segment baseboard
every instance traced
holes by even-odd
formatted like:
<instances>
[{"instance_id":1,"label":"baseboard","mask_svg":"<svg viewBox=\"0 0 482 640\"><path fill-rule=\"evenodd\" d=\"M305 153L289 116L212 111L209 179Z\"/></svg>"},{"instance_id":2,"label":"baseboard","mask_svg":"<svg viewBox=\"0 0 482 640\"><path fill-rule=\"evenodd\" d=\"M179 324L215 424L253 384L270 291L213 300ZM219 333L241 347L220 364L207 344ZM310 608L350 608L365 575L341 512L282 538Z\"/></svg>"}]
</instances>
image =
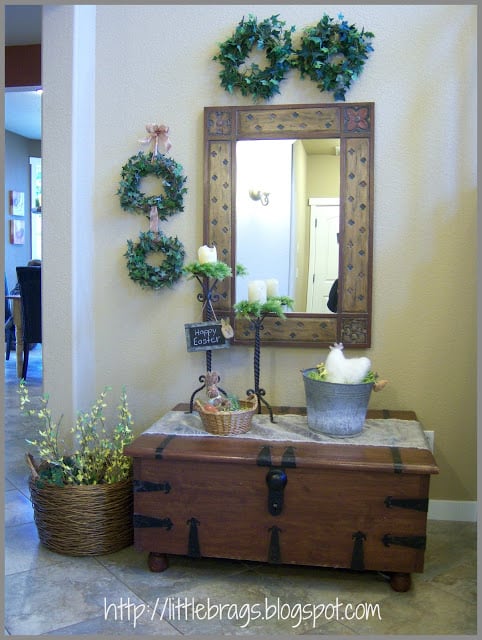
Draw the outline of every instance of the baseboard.
<instances>
[{"instance_id":1,"label":"baseboard","mask_svg":"<svg viewBox=\"0 0 482 640\"><path fill-rule=\"evenodd\" d=\"M441 500L429 500L428 519L431 520L442 520L477 522L477 501L463 501Z\"/></svg>"}]
</instances>

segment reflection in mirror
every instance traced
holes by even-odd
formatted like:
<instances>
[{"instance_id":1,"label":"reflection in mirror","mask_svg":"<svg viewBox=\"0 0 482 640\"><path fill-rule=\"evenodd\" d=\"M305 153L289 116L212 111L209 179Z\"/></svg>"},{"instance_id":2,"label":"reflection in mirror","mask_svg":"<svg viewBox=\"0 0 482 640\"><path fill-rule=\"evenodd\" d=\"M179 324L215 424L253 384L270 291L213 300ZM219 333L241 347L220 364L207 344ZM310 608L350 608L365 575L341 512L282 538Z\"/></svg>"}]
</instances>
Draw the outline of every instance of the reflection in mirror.
<instances>
[{"instance_id":1,"label":"reflection in mirror","mask_svg":"<svg viewBox=\"0 0 482 640\"><path fill-rule=\"evenodd\" d=\"M322 139L244 140L236 142L236 260L248 269L249 279L240 277L236 281L236 302L248 298L248 282L253 280L274 279L278 284L278 293L294 299L293 312L331 313L328 303L329 293L338 277L338 252L340 179L340 142L338 138Z\"/></svg>"},{"instance_id":2,"label":"reflection in mirror","mask_svg":"<svg viewBox=\"0 0 482 640\"><path fill-rule=\"evenodd\" d=\"M204 203L204 243L216 247L218 258L234 268L239 264L245 266L249 274L247 278L230 278L217 284L216 316L230 318L236 344L253 344L254 336L248 320L236 317L232 306L238 301L249 298L249 283L253 280L269 280L272 289L295 300L295 308L282 319L268 314L264 319L260 338L264 344L321 347L342 341L346 347L368 348L371 343L371 297L372 279L374 127L375 107L373 103L335 103L303 105L205 107ZM337 169L338 179L329 179L328 161ZM336 306L331 305L331 289L337 290ZM320 145L326 145L330 151L321 153ZM311 231L321 229L319 237Z\"/></svg>"}]
</instances>

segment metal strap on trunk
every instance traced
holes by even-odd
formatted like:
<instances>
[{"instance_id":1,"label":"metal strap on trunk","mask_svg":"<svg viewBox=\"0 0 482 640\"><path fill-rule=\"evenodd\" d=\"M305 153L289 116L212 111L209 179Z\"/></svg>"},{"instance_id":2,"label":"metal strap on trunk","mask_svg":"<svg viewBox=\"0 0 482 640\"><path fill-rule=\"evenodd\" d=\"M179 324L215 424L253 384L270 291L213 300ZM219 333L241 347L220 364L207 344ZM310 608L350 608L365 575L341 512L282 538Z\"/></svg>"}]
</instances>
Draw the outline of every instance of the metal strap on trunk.
<instances>
[{"instance_id":1,"label":"metal strap on trunk","mask_svg":"<svg viewBox=\"0 0 482 640\"><path fill-rule=\"evenodd\" d=\"M407 547L417 549L424 550L426 546L426 536L393 536L390 534L386 534L382 539L383 544L388 547L391 545L395 545Z\"/></svg>"},{"instance_id":2,"label":"metal strap on trunk","mask_svg":"<svg viewBox=\"0 0 482 640\"><path fill-rule=\"evenodd\" d=\"M140 514L134 514L133 519L133 524L134 528L165 528L169 530L174 526L170 518L158 518L144 515Z\"/></svg>"},{"instance_id":3,"label":"metal strap on trunk","mask_svg":"<svg viewBox=\"0 0 482 640\"><path fill-rule=\"evenodd\" d=\"M257 463L256 461L257 466L271 466L271 453L270 446L267 445L262 447L257 457Z\"/></svg>"},{"instance_id":4,"label":"metal strap on trunk","mask_svg":"<svg viewBox=\"0 0 482 640\"><path fill-rule=\"evenodd\" d=\"M427 512L428 510L429 501L428 498L395 498L392 496L386 496L384 503L387 508L396 507L415 510L423 512Z\"/></svg>"},{"instance_id":5,"label":"metal strap on trunk","mask_svg":"<svg viewBox=\"0 0 482 640\"><path fill-rule=\"evenodd\" d=\"M166 437L156 449L155 452L155 458L158 459L162 459L164 450L168 445L172 439L176 438L175 434L171 434L167 436Z\"/></svg>"},{"instance_id":6,"label":"metal strap on trunk","mask_svg":"<svg viewBox=\"0 0 482 640\"><path fill-rule=\"evenodd\" d=\"M271 534L270 538L270 542L268 554L268 563L281 563L281 555L279 534L282 530L276 526L271 526L268 530Z\"/></svg>"},{"instance_id":7,"label":"metal strap on trunk","mask_svg":"<svg viewBox=\"0 0 482 640\"><path fill-rule=\"evenodd\" d=\"M284 452L282 457L281 466L285 468L296 468L295 448L292 446L288 446Z\"/></svg>"},{"instance_id":8,"label":"metal strap on trunk","mask_svg":"<svg viewBox=\"0 0 482 640\"><path fill-rule=\"evenodd\" d=\"M390 447L390 449L392 456L394 468L394 472L397 474L403 472L403 468L404 468L402 461L400 450L398 447Z\"/></svg>"},{"instance_id":9,"label":"metal strap on trunk","mask_svg":"<svg viewBox=\"0 0 482 640\"><path fill-rule=\"evenodd\" d=\"M352 534L352 538L354 541L351 564L351 569L358 571L364 570L364 554L363 543L366 539L366 535L362 531L358 531Z\"/></svg>"},{"instance_id":10,"label":"metal strap on trunk","mask_svg":"<svg viewBox=\"0 0 482 640\"><path fill-rule=\"evenodd\" d=\"M201 556L198 534L198 526L201 523L195 518L193 517L189 519L188 518L187 523L189 526L188 547L188 551L187 555L192 558L200 558Z\"/></svg>"},{"instance_id":11,"label":"metal strap on trunk","mask_svg":"<svg viewBox=\"0 0 482 640\"><path fill-rule=\"evenodd\" d=\"M171 491L171 486L168 481L161 483L157 483L146 481L134 480L133 484L134 492L154 492L159 491L167 494Z\"/></svg>"}]
</instances>

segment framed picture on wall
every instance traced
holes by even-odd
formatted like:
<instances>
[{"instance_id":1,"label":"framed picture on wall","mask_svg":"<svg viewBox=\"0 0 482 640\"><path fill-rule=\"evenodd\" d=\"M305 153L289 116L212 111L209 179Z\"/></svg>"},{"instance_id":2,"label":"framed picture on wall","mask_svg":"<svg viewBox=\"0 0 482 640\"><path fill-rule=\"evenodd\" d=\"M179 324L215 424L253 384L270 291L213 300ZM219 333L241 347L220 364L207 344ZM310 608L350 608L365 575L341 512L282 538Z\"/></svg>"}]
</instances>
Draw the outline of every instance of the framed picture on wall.
<instances>
[{"instance_id":1,"label":"framed picture on wall","mask_svg":"<svg viewBox=\"0 0 482 640\"><path fill-rule=\"evenodd\" d=\"M23 245L25 241L25 224L24 220L13 219L15 220L10 220L10 243L16 245Z\"/></svg>"},{"instance_id":2,"label":"framed picture on wall","mask_svg":"<svg viewBox=\"0 0 482 640\"><path fill-rule=\"evenodd\" d=\"M24 192L9 190L9 210L11 215L18 216L24 216L25 212L25 201Z\"/></svg>"}]
</instances>

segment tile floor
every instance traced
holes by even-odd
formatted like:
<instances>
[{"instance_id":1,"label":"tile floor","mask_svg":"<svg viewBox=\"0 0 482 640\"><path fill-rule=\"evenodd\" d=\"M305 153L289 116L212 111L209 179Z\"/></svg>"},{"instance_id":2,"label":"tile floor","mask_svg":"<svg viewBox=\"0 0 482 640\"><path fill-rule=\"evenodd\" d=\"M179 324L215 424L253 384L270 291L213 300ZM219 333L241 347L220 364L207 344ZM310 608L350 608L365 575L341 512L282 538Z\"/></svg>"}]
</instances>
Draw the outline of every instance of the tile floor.
<instances>
[{"instance_id":1,"label":"tile floor","mask_svg":"<svg viewBox=\"0 0 482 640\"><path fill-rule=\"evenodd\" d=\"M166 635L275 635L473 635L477 633L476 527L474 523L438 521L429 521L425 568L424 574L413 574L413 588L407 593L395 593L381 574L304 567L280 566L223 560L172 558L169 570L161 574L150 573L146 565L146 555L129 548L104 557L73 558L52 553L39 544L28 495L24 439L30 435L29 420L19 416L14 353L5 364L5 584L4 623L5 635ZM31 354L28 381L32 397L41 392L41 350L38 346ZM193 613L192 603L203 606Z\"/></svg>"}]
</instances>

